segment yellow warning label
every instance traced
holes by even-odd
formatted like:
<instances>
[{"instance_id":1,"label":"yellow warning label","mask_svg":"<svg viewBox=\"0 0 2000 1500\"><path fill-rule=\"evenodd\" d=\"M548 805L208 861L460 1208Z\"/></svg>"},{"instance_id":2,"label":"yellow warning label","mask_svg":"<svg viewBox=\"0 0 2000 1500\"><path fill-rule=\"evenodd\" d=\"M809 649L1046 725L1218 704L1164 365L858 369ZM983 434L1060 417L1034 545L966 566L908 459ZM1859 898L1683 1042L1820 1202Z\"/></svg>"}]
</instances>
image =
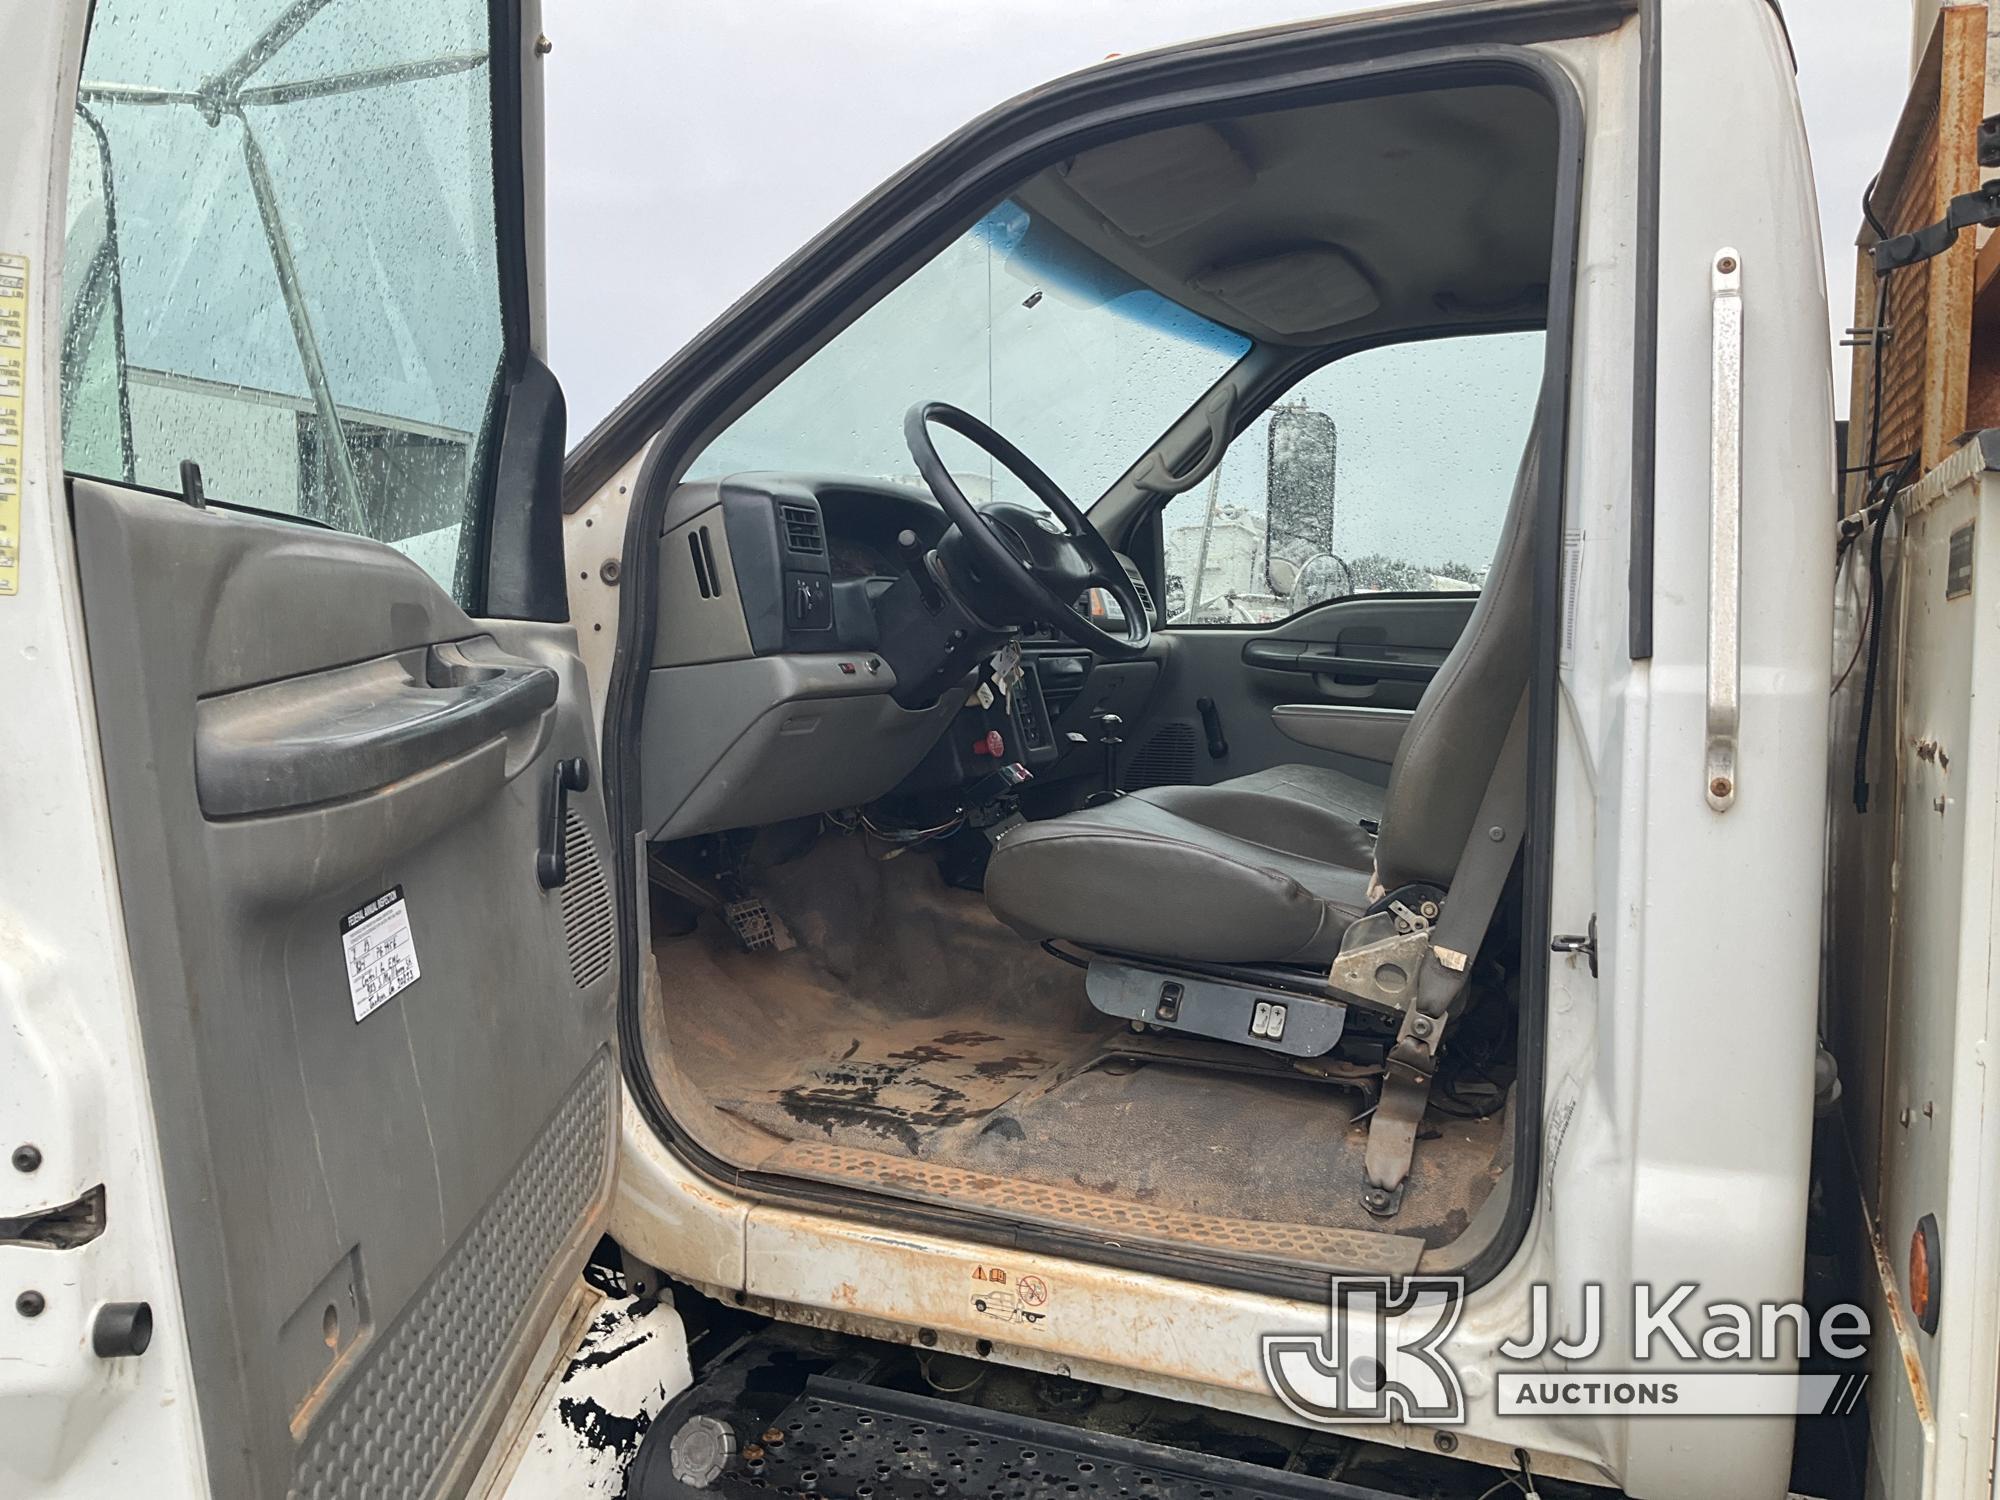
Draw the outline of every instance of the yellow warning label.
<instances>
[{"instance_id":1,"label":"yellow warning label","mask_svg":"<svg viewBox=\"0 0 2000 1500\"><path fill-rule=\"evenodd\" d=\"M28 260L20 254L0 254L0 596L17 593L20 543L20 509L23 480L24 413L28 378L27 348L28 328Z\"/></svg>"}]
</instances>

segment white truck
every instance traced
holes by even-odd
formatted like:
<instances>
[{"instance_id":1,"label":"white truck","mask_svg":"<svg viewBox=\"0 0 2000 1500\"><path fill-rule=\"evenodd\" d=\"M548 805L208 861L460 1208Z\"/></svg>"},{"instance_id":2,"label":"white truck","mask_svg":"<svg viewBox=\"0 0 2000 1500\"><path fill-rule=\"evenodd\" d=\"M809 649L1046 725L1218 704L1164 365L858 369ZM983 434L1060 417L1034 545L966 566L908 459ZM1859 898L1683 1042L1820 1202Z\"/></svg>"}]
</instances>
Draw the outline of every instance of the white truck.
<instances>
[{"instance_id":1,"label":"white truck","mask_svg":"<svg viewBox=\"0 0 2000 1500\"><path fill-rule=\"evenodd\" d=\"M1993 1493L2000 1176L1994 1067L1995 812L1993 444L1896 361L1936 345L1995 199L1948 194L1981 110L1921 114L1865 277L1868 385L1838 459L1819 232L1783 17L1772 0L1453 0L1116 58L984 115L881 187L678 353L572 452L544 341L542 76L552 57L537 0L0 0L0 1187L0 1490L9 1496L1303 1496L1968 1497Z\"/></svg>"}]
</instances>

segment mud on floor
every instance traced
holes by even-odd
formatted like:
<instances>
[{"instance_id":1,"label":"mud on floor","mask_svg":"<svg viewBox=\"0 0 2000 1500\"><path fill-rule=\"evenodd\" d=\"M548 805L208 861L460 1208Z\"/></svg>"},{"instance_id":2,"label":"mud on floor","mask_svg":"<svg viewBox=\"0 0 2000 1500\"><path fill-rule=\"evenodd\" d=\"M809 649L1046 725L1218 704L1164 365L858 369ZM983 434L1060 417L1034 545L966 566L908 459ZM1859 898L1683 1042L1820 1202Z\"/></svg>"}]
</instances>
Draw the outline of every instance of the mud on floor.
<instances>
[{"instance_id":1,"label":"mud on floor","mask_svg":"<svg viewBox=\"0 0 2000 1500\"><path fill-rule=\"evenodd\" d=\"M770 872L769 891L801 945L788 953L744 954L715 922L657 948L667 996L663 1029L690 1091L732 1119L775 1141L812 1142L1086 1193L1175 1213L1369 1230L1384 1228L1359 1207L1365 1099L1361 1092L1290 1073L1283 1064L1240 1048L1247 1072L1118 1055L1126 1028L1088 1006L1080 973L997 924L976 895L944 887L929 860L867 861L855 840L825 839L809 856ZM1473 1121L1432 1115L1393 1232L1442 1246L1462 1232L1501 1175L1508 1133L1502 1115Z\"/></svg>"}]
</instances>

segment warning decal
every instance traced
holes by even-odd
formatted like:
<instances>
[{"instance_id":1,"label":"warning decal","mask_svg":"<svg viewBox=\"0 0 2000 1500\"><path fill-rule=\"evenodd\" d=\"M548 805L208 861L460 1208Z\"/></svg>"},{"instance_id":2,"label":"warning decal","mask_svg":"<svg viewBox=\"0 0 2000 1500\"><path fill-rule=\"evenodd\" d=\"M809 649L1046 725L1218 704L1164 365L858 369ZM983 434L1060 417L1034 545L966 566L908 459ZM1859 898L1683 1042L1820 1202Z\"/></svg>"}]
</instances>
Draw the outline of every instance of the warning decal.
<instances>
[{"instance_id":1,"label":"warning decal","mask_svg":"<svg viewBox=\"0 0 2000 1500\"><path fill-rule=\"evenodd\" d=\"M398 885L342 918L341 937L355 1022L359 1022L421 977L403 890Z\"/></svg>"},{"instance_id":2,"label":"warning decal","mask_svg":"<svg viewBox=\"0 0 2000 1500\"><path fill-rule=\"evenodd\" d=\"M27 380L28 258L17 254L0 254L0 597L18 592L24 420Z\"/></svg>"},{"instance_id":3,"label":"warning decal","mask_svg":"<svg viewBox=\"0 0 2000 1500\"><path fill-rule=\"evenodd\" d=\"M982 1265L974 1268L971 1279L976 1283L971 1300L974 1312L1003 1322L1033 1324L1043 1321L1047 1316L1046 1308L1050 1298L1050 1287L1043 1277L1033 1274L1014 1276L1004 1268Z\"/></svg>"}]
</instances>

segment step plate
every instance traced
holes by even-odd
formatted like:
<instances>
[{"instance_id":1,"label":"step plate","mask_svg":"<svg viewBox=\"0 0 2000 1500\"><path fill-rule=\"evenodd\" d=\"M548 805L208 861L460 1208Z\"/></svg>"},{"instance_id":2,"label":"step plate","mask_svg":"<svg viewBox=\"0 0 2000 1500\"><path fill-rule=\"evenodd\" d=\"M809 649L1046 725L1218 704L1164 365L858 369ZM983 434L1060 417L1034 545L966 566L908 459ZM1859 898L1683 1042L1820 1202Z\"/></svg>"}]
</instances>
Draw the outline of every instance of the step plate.
<instances>
[{"instance_id":1,"label":"step plate","mask_svg":"<svg viewBox=\"0 0 2000 1500\"><path fill-rule=\"evenodd\" d=\"M1098 1234L1128 1245L1221 1252L1275 1262L1288 1269L1309 1269L1328 1273L1403 1276L1415 1272L1426 1245L1421 1237L1379 1231L1230 1218L1183 1212L1089 1191L988 1174L817 1141L790 1143L763 1165L769 1170L852 1187L859 1186L917 1202L940 1203Z\"/></svg>"},{"instance_id":2,"label":"step plate","mask_svg":"<svg viewBox=\"0 0 2000 1500\"><path fill-rule=\"evenodd\" d=\"M768 1495L825 1496L832 1500L900 1500L904 1497L975 1497L984 1500L1254 1500L1258 1497L1309 1500L1382 1500L1382 1492L1125 1438L817 1375L765 1433L749 1438L708 1491L743 1500ZM766 1440L781 1431L782 1443Z\"/></svg>"}]
</instances>

